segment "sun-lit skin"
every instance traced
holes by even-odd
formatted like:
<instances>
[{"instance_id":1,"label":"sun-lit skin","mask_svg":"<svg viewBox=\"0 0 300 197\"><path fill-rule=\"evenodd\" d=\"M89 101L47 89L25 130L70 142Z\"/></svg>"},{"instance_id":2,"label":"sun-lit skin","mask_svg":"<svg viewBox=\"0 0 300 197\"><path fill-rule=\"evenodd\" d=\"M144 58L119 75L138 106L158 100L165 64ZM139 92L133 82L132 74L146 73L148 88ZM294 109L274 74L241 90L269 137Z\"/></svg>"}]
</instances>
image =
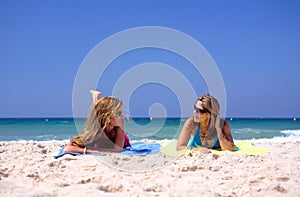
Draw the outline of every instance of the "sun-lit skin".
<instances>
[{"instance_id":1,"label":"sun-lit skin","mask_svg":"<svg viewBox=\"0 0 300 197\"><path fill-rule=\"evenodd\" d=\"M200 113L196 113L198 112L194 110L193 112L193 116L194 122L200 122ZM203 101L197 101L195 105L197 108L203 109L202 102Z\"/></svg>"},{"instance_id":2,"label":"sun-lit skin","mask_svg":"<svg viewBox=\"0 0 300 197\"><path fill-rule=\"evenodd\" d=\"M209 146L213 143L214 139L215 138L207 138L207 135L211 133L210 131L209 133L209 127L211 120L211 114L204 108L203 103L201 99L197 99L197 100L194 107L193 114L191 118L187 119L184 125L178 138L177 145L177 150L183 150L189 148L187 145L192 135L194 137L198 126L200 125L200 136L201 140L204 145ZM219 140L220 144L222 150L233 150L234 143L232 137L229 125L227 121L225 119L224 124L221 125L220 121L220 117L216 119L216 124L220 125L222 128L218 127L218 129L216 129L216 134ZM200 146L196 148L193 148L193 150L199 150L203 147Z\"/></svg>"},{"instance_id":3,"label":"sun-lit skin","mask_svg":"<svg viewBox=\"0 0 300 197\"><path fill-rule=\"evenodd\" d=\"M93 104L92 110L89 115L92 115L92 119L88 117L88 120L92 120L91 124L98 122L97 124L103 128L102 132L98 133L101 135L94 136L93 146L86 152L90 153L102 151L109 151L113 152L117 151L122 151L124 146L125 139L124 135L125 121L122 112L122 102L115 98L111 97L105 97L100 100L101 92L92 90L91 89L90 93L92 97ZM65 147L65 151L84 152L84 148L80 145L79 147L76 143L82 143L80 139L81 137L78 140L78 136L75 136L71 141L68 146ZM87 129L86 132L90 133ZM98 129L94 130L98 132ZM82 145L86 147L86 144ZM127 140L127 144L129 143Z\"/></svg>"}]
</instances>

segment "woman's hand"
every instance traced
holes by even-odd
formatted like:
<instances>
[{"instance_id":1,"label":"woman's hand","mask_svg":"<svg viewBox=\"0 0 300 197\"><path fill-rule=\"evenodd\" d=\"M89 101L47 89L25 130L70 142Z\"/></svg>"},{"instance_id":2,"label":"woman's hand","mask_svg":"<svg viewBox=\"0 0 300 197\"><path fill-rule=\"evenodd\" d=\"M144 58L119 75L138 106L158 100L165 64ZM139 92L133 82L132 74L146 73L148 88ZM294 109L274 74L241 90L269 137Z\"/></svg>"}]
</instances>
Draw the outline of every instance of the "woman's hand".
<instances>
[{"instance_id":1,"label":"woman's hand","mask_svg":"<svg viewBox=\"0 0 300 197\"><path fill-rule=\"evenodd\" d=\"M204 153L202 154L207 154L211 153L211 150L205 147L199 146L198 147L194 147L190 150L197 152Z\"/></svg>"},{"instance_id":2,"label":"woman's hand","mask_svg":"<svg viewBox=\"0 0 300 197\"><path fill-rule=\"evenodd\" d=\"M117 151L122 151L124 146L124 131L123 129L119 127L115 127L114 129L116 134L114 149Z\"/></svg>"}]
</instances>

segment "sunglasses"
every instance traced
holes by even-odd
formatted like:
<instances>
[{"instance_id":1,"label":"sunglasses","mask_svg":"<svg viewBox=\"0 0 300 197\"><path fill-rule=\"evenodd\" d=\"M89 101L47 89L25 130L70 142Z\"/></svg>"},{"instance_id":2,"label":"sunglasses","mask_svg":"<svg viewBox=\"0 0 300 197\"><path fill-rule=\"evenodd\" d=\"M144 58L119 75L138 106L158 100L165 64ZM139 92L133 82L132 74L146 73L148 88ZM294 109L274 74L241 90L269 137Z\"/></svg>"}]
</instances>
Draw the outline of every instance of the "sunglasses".
<instances>
[{"instance_id":1,"label":"sunglasses","mask_svg":"<svg viewBox=\"0 0 300 197\"><path fill-rule=\"evenodd\" d=\"M194 106L194 111L197 113L204 114L205 113L209 113L206 109L202 109L198 108L195 104Z\"/></svg>"}]
</instances>

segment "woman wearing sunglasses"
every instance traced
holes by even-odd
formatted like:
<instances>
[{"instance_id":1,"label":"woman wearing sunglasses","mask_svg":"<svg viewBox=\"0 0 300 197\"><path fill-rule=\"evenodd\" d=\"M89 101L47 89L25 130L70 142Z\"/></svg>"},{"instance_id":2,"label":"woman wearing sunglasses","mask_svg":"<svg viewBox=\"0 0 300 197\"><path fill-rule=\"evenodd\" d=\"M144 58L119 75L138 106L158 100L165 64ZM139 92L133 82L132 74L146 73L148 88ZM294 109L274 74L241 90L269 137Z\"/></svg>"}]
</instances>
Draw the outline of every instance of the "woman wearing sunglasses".
<instances>
[{"instance_id":1,"label":"woman wearing sunglasses","mask_svg":"<svg viewBox=\"0 0 300 197\"><path fill-rule=\"evenodd\" d=\"M187 119L182 129L177 142L177 150L191 149L197 151L204 147L211 149L212 148L220 148L223 150L233 150L234 144L232 136L228 122L225 120L220 118L220 107L218 101L212 95L206 94L198 98L194 106L193 117Z\"/></svg>"}]
</instances>

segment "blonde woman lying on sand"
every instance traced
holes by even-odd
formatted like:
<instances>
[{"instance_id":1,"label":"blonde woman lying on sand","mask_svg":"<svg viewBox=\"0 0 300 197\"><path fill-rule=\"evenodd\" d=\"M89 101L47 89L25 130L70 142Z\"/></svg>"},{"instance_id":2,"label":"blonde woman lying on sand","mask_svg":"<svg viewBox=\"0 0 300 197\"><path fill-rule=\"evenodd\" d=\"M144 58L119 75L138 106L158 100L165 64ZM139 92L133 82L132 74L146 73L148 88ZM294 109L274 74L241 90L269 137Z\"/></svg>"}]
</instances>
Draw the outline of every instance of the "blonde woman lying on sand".
<instances>
[{"instance_id":1,"label":"blonde woman lying on sand","mask_svg":"<svg viewBox=\"0 0 300 197\"><path fill-rule=\"evenodd\" d=\"M220 109L218 101L212 95L206 94L197 99L194 108L193 117L187 119L182 129L177 142L177 150L191 149L192 150L198 151L203 147L211 149L212 148L220 148L223 150L228 150L232 151L234 147L234 143L228 122L224 119L220 119L220 115L219 113Z\"/></svg>"},{"instance_id":2,"label":"blonde woman lying on sand","mask_svg":"<svg viewBox=\"0 0 300 197\"><path fill-rule=\"evenodd\" d=\"M92 94L93 102L88 116L84 128L79 135L74 136L70 141L64 148L64 152L77 152L85 154L90 153L97 153L105 151L114 152L119 152L123 150L123 148L130 146L129 138L124 131L125 123L124 118L122 114L122 102L118 99L114 97L105 97L100 99L100 92L91 90L90 93Z\"/></svg>"}]
</instances>

